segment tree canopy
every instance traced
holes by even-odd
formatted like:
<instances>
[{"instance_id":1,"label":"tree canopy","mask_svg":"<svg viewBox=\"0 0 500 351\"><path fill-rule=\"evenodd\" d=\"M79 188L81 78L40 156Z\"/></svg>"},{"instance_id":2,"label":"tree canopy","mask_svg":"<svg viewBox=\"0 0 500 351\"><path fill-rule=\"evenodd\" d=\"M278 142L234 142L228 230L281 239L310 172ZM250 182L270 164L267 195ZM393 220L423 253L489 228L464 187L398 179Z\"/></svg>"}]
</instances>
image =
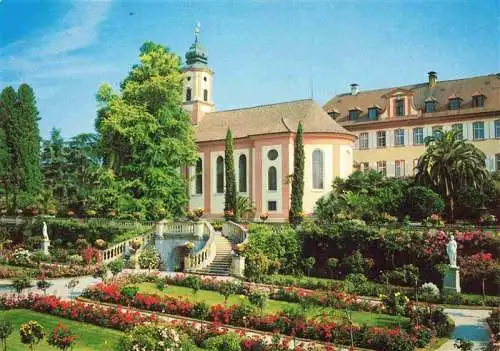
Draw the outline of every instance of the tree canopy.
<instances>
[{"instance_id":1,"label":"tree canopy","mask_svg":"<svg viewBox=\"0 0 500 351\"><path fill-rule=\"evenodd\" d=\"M109 85L105 84L100 87L97 97L100 106L96 122L104 163L110 172L105 176L108 182L118 182L114 186L119 192L114 205L108 204L126 212L145 211L150 219L165 211L173 215L182 215L187 202L186 182L180 170L187 165L193 165L196 159L196 146L190 118L182 106L182 77L179 57L171 53L167 48L157 44L148 42L142 45L139 57L140 63L135 65L121 84L119 93L113 91ZM106 192L110 189L101 189Z\"/></svg>"}]
</instances>

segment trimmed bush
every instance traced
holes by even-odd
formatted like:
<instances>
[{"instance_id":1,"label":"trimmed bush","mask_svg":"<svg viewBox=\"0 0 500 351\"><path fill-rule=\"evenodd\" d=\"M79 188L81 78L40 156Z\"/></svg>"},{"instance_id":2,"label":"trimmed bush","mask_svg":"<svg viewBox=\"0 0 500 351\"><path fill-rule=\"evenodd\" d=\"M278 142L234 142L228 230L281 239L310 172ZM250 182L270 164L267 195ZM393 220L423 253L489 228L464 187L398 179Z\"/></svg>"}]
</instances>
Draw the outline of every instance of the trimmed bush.
<instances>
[{"instance_id":1,"label":"trimmed bush","mask_svg":"<svg viewBox=\"0 0 500 351\"><path fill-rule=\"evenodd\" d=\"M439 214L443 212L445 204L441 196L425 186L414 186L408 188L402 203L402 213L405 215L409 215L412 220L420 221L434 214Z\"/></svg>"}]
</instances>

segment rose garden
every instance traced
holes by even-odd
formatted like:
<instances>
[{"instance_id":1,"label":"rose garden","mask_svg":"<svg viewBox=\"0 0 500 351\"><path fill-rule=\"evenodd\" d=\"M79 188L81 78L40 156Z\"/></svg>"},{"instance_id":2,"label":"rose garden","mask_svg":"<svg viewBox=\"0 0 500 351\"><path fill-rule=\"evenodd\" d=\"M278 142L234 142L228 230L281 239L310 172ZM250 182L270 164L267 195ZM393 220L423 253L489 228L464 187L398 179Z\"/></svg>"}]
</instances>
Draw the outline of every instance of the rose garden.
<instances>
[{"instance_id":1,"label":"rose garden","mask_svg":"<svg viewBox=\"0 0 500 351\"><path fill-rule=\"evenodd\" d=\"M225 168L225 218L205 218L203 209L188 209L189 179L184 179L177 169L195 163L196 148L189 119L181 107L181 74L177 57L159 44L146 43L141 47L140 64L134 66L117 93L108 84L99 87L97 133L80 135L65 141L55 128L49 140L39 140L34 92L27 84L18 89L4 88L0 101L0 116L9 129L0 129L0 176L2 183L0 209L0 343L4 350L219 350L223 351L298 350L437 350L450 343L460 350L471 350L471 341L462 337L450 311L487 313L481 330L490 336L484 347L493 351L498 344L500 296L499 228L497 224L500 202L500 174L486 171L483 153L451 130L426 139L426 153L419 159L415 178L388 178L375 171L355 172L345 179L334 180L330 194L318 200L313 214L302 213L304 163L300 132L295 141L294 174L289 176L292 185L290 219L287 223L271 222L267 213L256 213L253 201L236 193L233 164ZM233 159L231 134L228 130L225 159Z\"/></svg>"}]
</instances>

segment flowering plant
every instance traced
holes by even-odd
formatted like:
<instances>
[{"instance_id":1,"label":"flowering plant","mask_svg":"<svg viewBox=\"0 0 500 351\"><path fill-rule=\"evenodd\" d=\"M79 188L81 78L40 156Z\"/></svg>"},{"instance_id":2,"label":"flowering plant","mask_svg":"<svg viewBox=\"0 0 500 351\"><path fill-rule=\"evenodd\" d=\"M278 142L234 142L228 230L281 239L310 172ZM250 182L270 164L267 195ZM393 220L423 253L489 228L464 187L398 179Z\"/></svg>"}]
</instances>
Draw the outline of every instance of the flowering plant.
<instances>
[{"instance_id":1,"label":"flowering plant","mask_svg":"<svg viewBox=\"0 0 500 351\"><path fill-rule=\"evenodd\" d=\"M21 325L19 331L20 333L21 343L29 345L30 350L34 350L34 345L38 344L45 336L44 329L37 321L30 320L30 321Z\"/></svg>"},{"instance_id":2,"label":"flowering plant","mask_svg":"<svg viewBox=\"0 0 500 351\"><path fill-rule=\"evenodd\" d=\"M199 218L201 218L202 217L204 213L204 209L202 208L197 208L193 210L194 215Z\"/></svg>"},{"instance_id":3,"label":"flowering plant","mask_svg":"<svg viewBox=\"0 0 500 351\"><path fill-rule=\"evenodd\" d=\"M491 214L485 214L480 217L480 223L483 225L494 225L497 221L497 217Z\"/></svg>"},{"instance_id":4,"label":"flowering plant","mask_svg":"<svg viewBox=\"0 0 500 351\"><path fill-rule=\"evenodd\" d=\"M94 210L90 209L86 211L86 213L88 217L92 217L96 216L97 212Z\"/></svg>"},{"instance_id":5,"label":"flowering plant","mask_svg":"<svg viewBox=\"0 0 500 351\"><path fill-rule=\"evenodd\" d=\"M76 337L71 331L68 327L63 325L59 322L55 328L51 330L47 338L48 344L57 348L64 351L68 349L72 349L75 343Z\"/></svg>"},{"instance_id":6,"label":"flowering plant","mask_svg":"<svg viewBox=\"0 0 500 351\"><path fill-rule=\"evenodd\" d=\"M230 219L234 217L234 211L230 209L228 209L224 211L224 216L228 219Z\"/></svg>"},{"instance_id":7,"label":"flowering plant","mask_svg":"<svg viewBox=\"0 0 500 351\"><path fill-rule=\"evenodd\" d=\"M97 239L95 242L95 246L99 249L103 250L104 249L107 247L107 242L105 240L101 239Z\"/></svg>"},{"instance_id":8,"label":"flowering plant","mask_svg":"<svg viewBox=\"0 0 500 351\"><path fill-rule=\"evenodd\" d=\"M264 222L269 218L269 214L266 212L263 213L259 215L261 216L259 216L262 221Z\"/></svg>"},{"instance_id":9,"label":"flowering plant","mask_svg":"<svg viewBox=\"0 0 500 351\"><path fill-rule=\"evenodd\" d=\"M190 250L193 249L194 245L195 244L191 241L187 241L184 245L186 248L186 249Z\"/></svg>"},{"instance_id":10,"label":"flowering plant","mask_svg":"<svg viewBox=\"0 0 500 351\"><path fill-rule=\"evenodd\" d=\"M432 215L428 217L423 221L426 226L431 227L442 227L444 226L444 222L439 214L432 214Z\"/></svg>"}]
</instances>

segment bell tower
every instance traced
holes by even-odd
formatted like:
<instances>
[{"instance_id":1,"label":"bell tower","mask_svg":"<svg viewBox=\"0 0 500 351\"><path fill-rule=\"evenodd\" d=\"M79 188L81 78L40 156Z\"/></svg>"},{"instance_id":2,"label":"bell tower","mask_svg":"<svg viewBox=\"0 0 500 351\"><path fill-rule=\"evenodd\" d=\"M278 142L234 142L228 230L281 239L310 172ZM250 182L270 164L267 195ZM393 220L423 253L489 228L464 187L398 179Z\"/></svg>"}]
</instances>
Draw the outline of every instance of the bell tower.
<instances>
[{"instance_id":1,"label":"bell tower","mask_svg":"<svg viewBox=\"0 0 500 351\"><path fill-rule=\"evenodd\" d=\"M208 66L208 57L204 49L199 42L200 30L200 24L198 21L195 31L195 41L191 46L185 56L186 60L186 65L182 68L183 74L183 107L192 114L192 124L198 124L205 113L213 112L215 109L213 102L213 77L214 73Z\"/></svg>"}]
</instances>

